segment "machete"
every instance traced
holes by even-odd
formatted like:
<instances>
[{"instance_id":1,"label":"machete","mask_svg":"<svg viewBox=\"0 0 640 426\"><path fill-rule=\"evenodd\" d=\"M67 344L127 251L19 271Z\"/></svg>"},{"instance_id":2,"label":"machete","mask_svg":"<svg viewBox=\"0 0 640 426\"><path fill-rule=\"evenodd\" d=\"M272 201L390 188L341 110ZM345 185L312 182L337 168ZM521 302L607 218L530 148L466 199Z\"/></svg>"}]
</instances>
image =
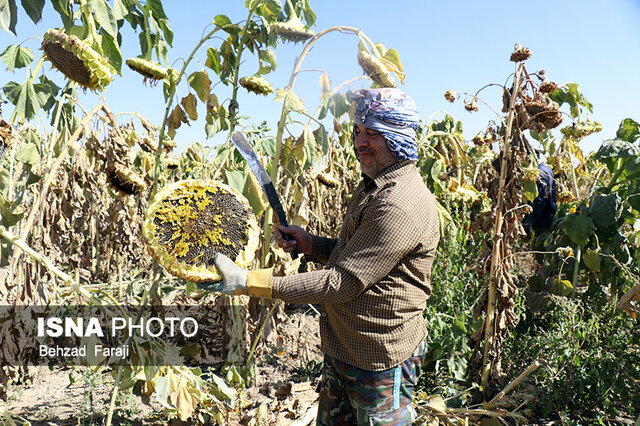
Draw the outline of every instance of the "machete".
<instances>
[{"instance_id":1,"label":"machete","mask_svg":"<svg viewBox=\"0 0 640 426\"><path fill-rule=\"evenodd\" d=\"M257 155L245 137L241 132L237 131L232 136L232 140L235 146L242 156L247 162L262 188L271 206L276 213L281 225L287 227L288 224L285 213L278 195L271 180L269 175L260 161ZM284 240L291 241L293 238L288 234L283 234ZM296 249L291 253L293 260L299 256Z\"/></svg>"}]
</instances>

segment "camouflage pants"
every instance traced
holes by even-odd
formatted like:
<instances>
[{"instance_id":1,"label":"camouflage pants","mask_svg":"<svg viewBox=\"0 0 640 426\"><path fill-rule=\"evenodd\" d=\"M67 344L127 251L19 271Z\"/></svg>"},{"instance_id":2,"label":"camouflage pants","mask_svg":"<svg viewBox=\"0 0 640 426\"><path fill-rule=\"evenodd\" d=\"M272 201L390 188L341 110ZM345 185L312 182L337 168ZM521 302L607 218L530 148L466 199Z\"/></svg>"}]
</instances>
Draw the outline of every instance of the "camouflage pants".
<instances>
[{"instance_id":1,"label":"camouflage pants","mask_svg":"<svg viewBox=\"0 0 640 426\"><path fill-rule=\"evenodd\" d=\"M414 387L417 383L424 355L424 343L422 343L411 357L397 366L387 370L375 372L360 369L325 355L323 374L319 398L317 425L410 425L417 416L412 405Z\"/></svg>"}]
</instances>

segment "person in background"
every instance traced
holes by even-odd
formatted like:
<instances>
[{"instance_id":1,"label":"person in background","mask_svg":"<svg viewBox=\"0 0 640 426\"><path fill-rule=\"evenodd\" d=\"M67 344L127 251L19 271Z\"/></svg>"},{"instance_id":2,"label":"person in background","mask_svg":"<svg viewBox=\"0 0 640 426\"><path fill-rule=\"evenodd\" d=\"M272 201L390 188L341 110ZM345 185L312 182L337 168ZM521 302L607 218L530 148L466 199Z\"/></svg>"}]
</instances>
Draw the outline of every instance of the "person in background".
<instances>
[{"instance_id":1,"label":"person in background","mask_svg":"<svg viewBox=\"0 0 640 426\"><path fill-rule=\"evenodd\" d=\"M427 332L422 314L432 290L431 270L439 238L439 220L434 197L427 188L415 164L417 160L416 133L419 121L414 101L399 89L359 89L353 96L355 107L353 142L362 173L362 179L352 195L338 239L311 235L298 226L277 227L275 240L286 252L296 250L326 265L324 269L283 277L272 277L271 269L247 271L220 253L213 260L223 276L223 282L205 285L208 290L278 299L292 303L321 304L320 331L322 349L325 355L323 374L320 390L317 424L410 425L416 416L412 404L414 387L417 383L424 355ZM284 241L283 234L292 235L293 241Z\"/></svg>"},{"instance_id":2,"label":"person in background","mask_svg":"<svg viewBox=\"0 0 640 426\"><path fill-rule=\"evenodd\" d=\"M540 233L548 232L551 228L553 219L557 210L557 200L556 202L557 184L553 172L550 167L543 162L538 165L540 173L537 183L538 194L531 205L534 210L523 218L523 226L526 232L530 235L532 230L537 237Z\"/></svg>"}]
</instances>

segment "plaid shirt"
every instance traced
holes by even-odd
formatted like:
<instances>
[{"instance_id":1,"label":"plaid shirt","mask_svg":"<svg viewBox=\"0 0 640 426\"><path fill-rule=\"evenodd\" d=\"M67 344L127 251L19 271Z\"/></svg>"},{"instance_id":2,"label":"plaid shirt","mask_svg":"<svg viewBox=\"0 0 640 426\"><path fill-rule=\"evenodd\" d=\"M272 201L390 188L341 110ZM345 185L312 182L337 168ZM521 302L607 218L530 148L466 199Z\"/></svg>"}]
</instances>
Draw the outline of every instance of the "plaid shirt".
<instances>
[{"instance_id":1,"label":"plaid shirt","mask_svg":"<svg viewBox=\"0 0 640 426\"><path fill-rule=\"evenodd\" d=\"M339 240L313 236L313 257L326 264L326 269L290 276L272 278L272 296L291 303L317 303L322 305L320 328L323 352L337 359L364 370L379 371L393 367L408 359L427 334L422 314L431 291L430 275L439 235L439 222L436 204L413 162L403 159L378 174L374 180L365 176L355 191L349 204Z\"/></svg>"}]
</instances>

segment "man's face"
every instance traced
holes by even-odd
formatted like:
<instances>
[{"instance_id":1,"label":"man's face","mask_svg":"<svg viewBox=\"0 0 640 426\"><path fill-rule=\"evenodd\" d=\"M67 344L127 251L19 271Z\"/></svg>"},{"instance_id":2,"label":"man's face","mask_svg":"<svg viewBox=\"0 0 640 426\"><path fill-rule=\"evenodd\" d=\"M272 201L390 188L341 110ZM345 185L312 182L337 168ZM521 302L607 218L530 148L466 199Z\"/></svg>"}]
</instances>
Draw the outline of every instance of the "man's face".
<instances>
[{"instance_id":1,"label":"man's face","mask_svg":"<svg viewBox=\"0 0 640 426\"><path fill-rule=\"evenodd\" d=\"M373 179L382 171L398 161L389 148L385 140L381 134L374 130L368 129L361 125L357 125L356 130L355 143L355 147L357 151L362 171L364 174Z\"/></svg>"}]
</instances>

